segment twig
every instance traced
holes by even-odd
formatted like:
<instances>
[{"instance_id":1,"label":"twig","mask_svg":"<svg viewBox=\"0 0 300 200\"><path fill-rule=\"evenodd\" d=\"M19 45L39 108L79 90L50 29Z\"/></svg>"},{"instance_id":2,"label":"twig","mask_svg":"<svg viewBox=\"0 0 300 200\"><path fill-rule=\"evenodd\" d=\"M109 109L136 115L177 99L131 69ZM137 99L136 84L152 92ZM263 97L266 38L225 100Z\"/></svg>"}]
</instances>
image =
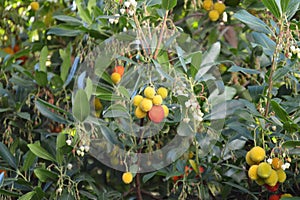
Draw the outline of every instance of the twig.
<instances>
[{"instance_id":1,"label":"twig","mask_svg":"<svg viewBox=\"0 0 300 200\"><path fill-rule=\"evenodd\" d=\"M167 16L168 18L168 13L169 11L167 10L163 19L162 29L161 30L158 42L156 48L155 52L154 53L153 59L156 59L158 55L160 46L162 41L164 32L165 31Z\"/></svg>"},{"instance_id":2,"label":"twig","mask_svg":"<svg viewBox=\"0 0 300 200\"><path fill-rule=\"evenodd\" d=\"M178 25L190 18L196 17L200 17L205 15L201 13L196 12L198 13L193 13L189 15L188 15L185 17L173 23L176 25Z\"/></svg>"}]
</instances>

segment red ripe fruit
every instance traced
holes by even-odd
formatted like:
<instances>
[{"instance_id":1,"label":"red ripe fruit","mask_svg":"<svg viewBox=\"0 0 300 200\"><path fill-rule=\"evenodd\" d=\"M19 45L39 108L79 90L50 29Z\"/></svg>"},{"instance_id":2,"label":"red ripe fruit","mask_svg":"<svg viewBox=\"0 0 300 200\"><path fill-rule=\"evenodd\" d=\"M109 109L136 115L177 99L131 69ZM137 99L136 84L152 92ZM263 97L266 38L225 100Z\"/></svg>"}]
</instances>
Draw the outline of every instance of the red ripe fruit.
<instances>
[{"instance_id":1,"label":"red ripe fruit","mask_svg":"<svg viewBox=\"0 0 300 200\"><path fill-rule=\"evenodd\" d=\"M161 105L154 105L148 113L148 116L151 121L155 123L159 123L163 121L164 117L164 110Z\"/></svg>"},{"instance_id":2,"label":"red ripe fruit","mask_svg":"<svg viewBox=\"0 0 300 200\"><path fill-rule=\"evenodd\" d=\"M121 76L122 77L124 73L124 67L122 66L116 66L113 71L114 72L119 73Z\"/></svg>"},{"instance_id":3,"label":"red ripe fruit","mask_svg":"<svg viewBox=\"0 0 300 200\"><path fill-rule=\"evenodd\" d=\"M277 191L279 187L279 183L277 182L278 183L274 186L270 186L266 184L263 186L267 187L265 188L271 192L276 192Z\"/></svg>"},{"instance_id":4,"label":"red ripe fruit","mask_svg":"<svg viewBox=\"0 0 300 200\"><path fill-rule=\"evenodd\" d=\"M270 200L280 200L280 195L274 194L270 196L269 199Z\"/></svg>"}]
</instances>

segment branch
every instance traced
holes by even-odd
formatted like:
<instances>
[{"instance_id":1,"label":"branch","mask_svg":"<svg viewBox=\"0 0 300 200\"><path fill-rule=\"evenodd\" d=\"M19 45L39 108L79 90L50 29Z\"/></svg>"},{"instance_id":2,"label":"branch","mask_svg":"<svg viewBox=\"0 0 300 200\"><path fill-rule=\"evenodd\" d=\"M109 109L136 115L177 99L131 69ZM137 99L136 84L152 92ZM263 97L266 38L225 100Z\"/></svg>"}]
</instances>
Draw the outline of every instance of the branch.
<instances>
[{"instance_id":1,"label":"branch","mask_svg":"<svg viewBox=\"0 0 300 200\"><path fill-rule=\"evenodd\" d=\"M168 18L168 12L170 11L166 11L165 15L163 19L162 29L161 30L158 43L157 44L156 49L154 53L153 59L156 59L158 55L160 46L162 41L164 32L165 31L167 16Z\"/></svg>"}]
</instances>

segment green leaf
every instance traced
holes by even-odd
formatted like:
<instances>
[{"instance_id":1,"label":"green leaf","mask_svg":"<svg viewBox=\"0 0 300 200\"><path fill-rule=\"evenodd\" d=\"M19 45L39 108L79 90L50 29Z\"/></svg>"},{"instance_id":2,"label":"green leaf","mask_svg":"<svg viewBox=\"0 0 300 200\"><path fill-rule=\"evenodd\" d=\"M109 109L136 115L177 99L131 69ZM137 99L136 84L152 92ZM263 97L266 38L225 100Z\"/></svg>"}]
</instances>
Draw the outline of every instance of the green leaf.
<instances>
[{"instance_id":1,"label":"green leaf","mask_svg":"<svg viewBox=\"0 0 300 200\"><path fill-rule=\"evenodd\" d=\"M35 104L36 108L41 112L41 114L50 119L59 123L61 123L65 124L69 123L68 120L67 120L61 116L51 111L40 101L36 101Z\"/></svg>"},{"instance_id":2,"label":"green leaf","mask_svg":"<svg viewBox=\"0 0 300 200\"><path fill-rule=\"evenodd\" d=\"M142 181L143 179L143 183L145 183L157 174L157 171L154 171L154 172L144 175Z\"/></svg>"},{"instance_id":3,"label":"green leaf","mask_svg":"<svg viewBox=\"0 0 300 200\"><path fill-rule=\"evenodd\" d=\"M38 85L44 87L47 85L48 81L47 77L47 73L43 71L37 71L35 72L35 76L34 78Z\"/></svg>"},{"instance_id":4,"label":"green leaf","mask_svg":"<svg viewBox=\"0 0 300 200\"><path fill-rule=\"evenodd\" d=\"M194 132L192 128L189 123L183 122L181 122L177 128L177 134L180 136L191 136Z\"/></svg>"},{"instance_id":5,"label":"green leaf","mask_svg":"<svg viewBox=\"0 0 300 200\"><path fill-rule=\"evenodd\" d=\"M22 194L19 193L6 190L0 189L0 194L1 194L7 197L18 197Z\"/></svg>"},{"instance_id":6,"label":"green leaf","mask_svg":"<svg viewBox=\"0 0 300 200\"><path fill-rule=\"evenodd\" d=\"M288 114L276 101L272 100L271 103L271 105L275 114L278 118L284 122L287 122L288 120Z\"/></svg>"},{"instance_id":7,"label":"green leaf","mask_svg":"<svg viewBox=\"0 0 300 200\"><path fill-rule=\"evenodd\" d=\"M233 16L242 22L246 24L252 29L255 31L264 33L274 35L273 31L261 20L258 18L252 15L245 10L241 10L237 12L236 12Z\"/></svg>"},{"instance_id":8,"label":"green leaf","mask_svg":"<svg viewBox=\"0 0 300 200\"><path fill-rule=\"evenodd\" d=\"M63 160L63 157L64 153L62 149L60 149L66 145L66 135L64 133L60 133L57 135L56 144L56 159L59 164L62 164Z\"/></svg>"},{"instance_id":9,"label":"green leaf","mask_svg":"<svg viewBox=\"0 0 300 200\"><path fill-rule=\"evenodd\" d=\"M262 0L263 4L269 9L274 16L278 19L282 16L281 4L280 0Z\"/></svg>"},{"instance_id":10,"label":"green leaf","mask_svg":"<svg viewBox=\"0 0 300 200\"><path fill-rule=\"evenodd\" d=\"M287 10L288 6L290 2L290 0L282 0L280 1L281 7L283 9L281 9L284 14Z\"/></svg>"},{"instance_id":11,"label":"green leaf","mask_svg":"<svg viewBox=\"0 0 300 200\"><path fill-rule=\"evenodd\" d=\"M34 168L34 173L38 179L42 182L46 182L50 180L56 180L58 177L59 176L55 173L49 170L42 168L36 168L35 170Z\"/></svg>"},{"instance_id":12,"label":"green leaf","mask_svg":"<svg viewBox=\"0 0 300 200\"><path fill-rule=\"evenodd\" d=\"M6 146L7 145L4 145L1 141L0 143L0 155L4 161L6 161L9 165L15 169L17 169L17 163L15 158L10 152Z\"/></svg>"},{"instance_id":13,"label":"green leaf","mask_svg":"<svg viewBox=\"0 0 300 200\"><path fill-rule=\"evenodd\" d=\"M221 46L220 42L215 42L211 47L203 56L202 62L200 66L200 68L197 73L195 77L195 80L200 80L200 78L206 74L215 64L214 62L215 62L220 53Z\"/></svg>"},{"instance_id":14,"label":"green leaf","mask_svg":"<svg viewBox=\"0 0 300 200\"><path fill-rule=\"evenodd\" d=\"M47 46L44 46L41 51L40 56L39 67L39 71L47 72L46 65L46 63L48 55L48 50Z\"/></svg>"},{"instance_id":15,"label":"green leaf","mask_svg":"<svg viewBox=\"0 0 300 200\"><path fill-rule=\"evenodd\" d=\"M55 35L59 36L74 37L80 35L85 32L78 30L73 30L69 28L63 27L54 27L50 28L47 32L47 35Z\"/></svg>"},{"instance_id":16,"label":"green leaf","mask_svg":"<svg viewBox=\"0 0 300 200\"><path fill-rule=\"evenodd\" d=\"M78 19L77 18L65 15L55 15L57 16L53 16L53 18L58 20L61 21L66 22L71 24L82 25L83 25L82 21L81 21Z\"/></svg>"},{"instance_id":17,"label":"green leaf","mask_svg":"<svg viewBox=\"0 0 300 200\"><path fill-rule=\"evenodd\" d=\"M299 149L300 145L300 141L296 140L292 140L294 141L287 141L282 144L282 147L285 148L293 148L298 147Z\"/></svg>"},{"instance_id":18,"label":"green leaf","mask_svg":"<svg viewBox=\"0 0 300 200\"><path fill-rule=\"evenodd\" d=\"M31 119L30 114L27 112L18 112L17 114L20 118L30 121Z\"/></svg>"},{"instance_id":19,"label":"green leaf","mask_svg":"<svg viewBox=\"0 0 300 200\"><path fill-rule=\"evenodd\" d=\"M251 192L245 188L240 185L234 183L228 182L223 182L223 183L231 186L238 189L239 190L249 194L253 197L254 200L258 200L258 198Z\"/></svg>"},{"instance_id":20,"label":"green leaf","mask_svg":"<svg viewBox=\"0 0 300 200\"><path fill-rule=\"evenodd\" d=\"M72 45L71 47L71 42L70 42L65 50L65 51L61 49L59 51L61 58L63 61L61 65L61 71L60 76L63 81L64 83L66 79L70 68L71 66L71 55L72 49L71 51Z\"/></svg>"},{"instance_id":21,"label":"green leaf","mask_svg":"<svg viewBox=\"0 0 300 200\"><path fill-rule=\"evenodd\" d=\"M83 20L89 24L89 25L93 23L92 19L88 10L83 8L82 3L84 3L84 1L79 0L75 0L79 15Z\"/></svg>"},{"instance_id":22,"label":"green leaf","mask_svg":"<svg viewBox=\"0 0 300 200\"><path fill-rule=\"evenodd\" d=\"M242 72L246 74L258 74L261 72L259 71L254 69L250 69L244 68L234 65L227 70L230 72Z\"/></svg>"},{"instance_id":23,"label":"green leaf","mask_svg":"<svg viewBox=\"0 0 300 200\"><path fill-rule=\"evenodd\" d=\"M289 21L291 19L300 8L300 4L299 0L290 0L289 5L288 3L288 7L286 11L286 15Z\"/></svg>"},{"instance_id":24,"label":"green leaf","mask_svg":"<svg viewBox=\"0 0 300 200\"><path fill-rule=\"evenodd\" d=\"M106 118L115 118L119 117L124 118L130 118L130 116L128 112L128 109L127 109L123 106L120 104L115 104L111 106L110 106L105 112L103 117Z\"/></svg>"},{"instance_id":25,"label":"green leaf","mask_svg":"<svg viewBox=\"0 0 300 200\"><path fill-rule=\"evenodd\" d=\"M89 12L92 13L93 13L94 6L95 8L97 6L96 1L97 0L89 0L88 2L88 6L87 7Z\"/></svg>"},{"instance_id":26,"label":"green leaf","mask_svg":"<svg viewBox=\"0 0 300 200\"><path fill-rule=\"evenodd\" d=\"M191 65L195 67L195 69L199 70L202 60L202 52L199 51L192 54L192 56Z\"/></svg>"},{"instance_id":27,"label":"green leaf","mask_svg":"<svg viewBox=\"0 0 300 200\"><path fill-rule=\"evenodd\" d=\"M29 144L27 145L28 147L32 152L33 153L37 156L46 160L47 160L51 161L56 162L55 158L47 151L43 148L41 147L39 143L35 143L33 144Z\"/></svg>"},{"instance_id":28,"label":"green leaf","mask_svg":"<svg viewBox=\"0 0 300 200\"><path fill-rule=\"evenodd\" d=\"M85 91L87 95L88 99L89 101L93 92L93 84L92 80L88 77L86 80L86 84Z\"/></svg>"},{"instance_id":29,"label":"green leaf","mask_svg":"<svg viewBox=\"0 0 300 200\"><path fill-rule=\"evenodd\" d=\"M32 191L30 192L29 192L21 196L18 200L31 200L36 193L36 191Z\"/></svg>"},{"instance_id":30,"label":"green leaf","mask_svg":"<svg viewBox=\"0 0 300 200\"><path fill-rule=\"evenodd\" d=\"M176 6L177 2L177 0L162 0L162 8L168 10L170 10Z\"/></svg>"},{"instance_id":31,"label":"green leaf","mask_svg":"<svg viewBox=\"0 0 300 200\"><path fill-rule=\"evenodd\" d=\"M90 112L90 106L86 92L82 89L79 89L76 93L73 104L73 108L72 109L74 117L81 122L82 122L89 116Z\"/></svg>"},{"instance_id":32,"label":"green leaf","mask_svg":"<svg viewBox=\"0 0 300 200\"><path fill-rule=\"evenodd\" d=\"M24 171L28 171L32 165L33 165L36 159L36 155L33 153L31 152L33 151L29 151L26 153L26 157L23 164L22 169Z\"/></svg>"}]
</instances>

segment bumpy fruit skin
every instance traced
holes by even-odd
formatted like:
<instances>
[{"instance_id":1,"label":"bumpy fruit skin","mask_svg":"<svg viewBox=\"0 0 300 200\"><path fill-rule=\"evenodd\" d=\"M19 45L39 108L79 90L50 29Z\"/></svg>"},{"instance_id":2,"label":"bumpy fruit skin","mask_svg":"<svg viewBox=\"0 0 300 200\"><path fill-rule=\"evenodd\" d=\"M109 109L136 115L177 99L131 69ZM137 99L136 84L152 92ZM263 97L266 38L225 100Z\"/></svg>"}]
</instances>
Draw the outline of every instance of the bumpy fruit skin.
<instances>
[{"instance_id":1,"label":"bumpy fruit skin","mask_svg":"<svg viewBox=\"0 0 300 200\"><path fill-rule=\"evenodd\" d=\"M122 179L125 184L130 184L132 182L133 178L133 177L131 172L125 172L124 174L123 172Z\"/></svg>"},{"instance_id":2,"label":"bumpy fruit skin","mask_svg":"<svg viewBox=\"0 0 300 200\"><path fill-rule=\"evenodd\" d=\"M274 194L270 196L269 199L270 200L280 200L280 196L276 194Z\"/></svg>"},{"instance_id":3,"label":"bumpy fruit skin","mask_svg":"<svg viewBox=\"0 0 300 200\"><path fill-rule=\"evenodd\" d=\"M283 194L282 193L281 197L293 197L291 194L287 193Z\"/></svg>"},{"instance_id":4,"label":"bumpy fruit skin","mask_svg":"<svg viewBox=\"0 0 300 200\"><path fill-rule=\"evenodd\" d=\"M162 107L163 106L158 105L154 105L148 113L148 116L151 121L155 123L159 123L163 121L164 117L164 111Z\"/></svg>"},{"instance_id":5,"label":"bumpy fruit skin","mask_svg":"<svg viewBox=\"0 0 300 200\"><path fill-rule=\"evenodd\" d=\"M146 117L147 113L143 111L142 111L140 107L138 107L135 109L135 113L134 113L136 117L140 119Z\"/></svg>"},{"instance_id":6,"label":"bumpy fruit skin","mask_svg":"<svg viewBox=\"0 0 300 200\"><path fill-rule=\"evenodd\" d=\"M213 7L213 1L211 0L205 0L203 3L202 7L207 11L210 11Z\"/></svg>"},{"instance_id":7,"label":"bumpy fruit skin","mask_svg":"<svg viewBox=\"0 0 300 200\"><path fill-rule=\"evenodd\" d=\"M39 8L39 3L37 2L31 2L31 4L30 5L32 10L37 11Z\"/></svg>"},{"instance_id":8,"label":"bumpy fruit skin","mask_svg":"<svg viewBox=\"0 0 300 200\"><path fill-rule=\"evenodd\" d=\"M140 95L136 95L135 97L134 95L133 102L134 107L135 106L139 106L139 105L143 99L144 98Z\"/></svg>"},{"instance_id":9,"label":"bumpy fruit skin","mask_svg":"<svg viewBox=\"0 0 300 200\"><path fill-rule=\"evenodd\" d=\"M283 183L286 179L286 174L284 170L282 169L280 169L276 171L278 176L278 182Z\"/></svg>"},{"instance_id":10,"label":"bumpy fruit skin","mask_svg":"<svg viewBox=\"0 0 300 200\"><path fill-rule=\"evenodd\" d=\"M140 103L139 106L140 107L142 111L146 112L150 111L153 105L152 101L150 99L144 98L143 99Z\"/></svg>"},{"instance_id":11,"label":"bumpy fruit skin","mask_svg":"<svg viewBox=\"0 0 300 200\"><path fill-rule=\"evenodd\" d=\"M266 153L265 155L265 151L262 147L256 146L257 147L253 147L250 151L250 156L251 160L258 163L258 162L262 161L265 157Z\"/></svg>"},{"instance_id":12,"label":"bumpy fruit skin","mask_svg":"<svg viewBox=\"0 0 300 200\"><path fill-rule=\"evenodd\" d=\"M164 111L164 117L167 117L169 113L169 110L167 106L166 105L162 105L162 107Z\"/></svg>"},{"instance_id":13,"label":"bumpy fruit skin","mask_svg":"<svg viewBox=\"0 0 300 200\"><path fill-rule=\"evenodd\" d=\"M219 18L219 12L215 10L211 10L210 12L209 10L209 17L211 21L217 21Z\"/></svg>"},{"instance_id":14,"label":"bumpy fruit skin","mask_svg":"<svg viewBox=\"0 0 300 200\"><path fill-rule=\"evenodd\" d=\"M103 108L102 104L98 98L94 98L94 106L96 111L98 111L102 109Z\"/></svg>"},{"instance_id":15,"label":"bumpy fruit skin","mask_svg":"<svg viewBox=\"0 0 300 200\"><path fill-rule=\"evenodd\" d=\"M122 77L124 73L124 67L122 66L116 66L113 71L114 72L119 73L121 76Z\"/></svg>"},{"instance_id":16,"label":"bumpy fruit skin","mask_svg":"<svg viewBox=\"0 0 300 200\"><path fill-rule=\"evenodd\" d=\"M168 90L166 88L162 87L161 87L157 90L157 94L161 96L163 100L164 99L168 96Z\"/></svg>"},{"instance_id":17,"label":"bumpy fruit skin","mask_svg":"<svg viewBox=\"0 0 300 200\"><path fill-rule=\"evenodd\" d=\"M152 100L153 104L156 105L161 105L163 100L161 96L162 95L155 95Z\"/></svg>"},{"instance_id":18,"label":"bumpy fruit skin","mask_svg":"<svg viewBox=\"0 0 300 200\"><path fill-rule=\"evenodd\" d=\"M257 180L258 178L257 171L258 165L253 165L249 168L248 173L248 175L251 180Z\"/></svg>"},{"instance_id":19,"label":"bumpy fruit skin","mask_svg":"<svg viewBox=\"0 0 300 200\"><path fill-rule=\"evenodd\" d=\"M121 80L121 75L118 73L115 72L111 74L111 78L114 84L118 84Z\"/></svg>"},{"instance_id":20,"label":"bumpy fruit skin","mask_svg":"<svg viewBox=\"0 0 300 200\"><path fill-rule=\"evenodd\" d=\"M283 166L283 161L280 159L276 157L272 159L272 168L276 170L281 169L282 164Z\"/></svg>"},{"instance_id":21,"label":"bumpy fruit skin","mask_svg":"<svg viewBox=\"0 0 300 200\"><path fill-rule=\"evenodd\" d=\"M271 165L265 162L263 162L258 165L257 173L260 178L264 178L264 179L269 177L271 175L272 171Z\"/></svg>"},{"instance_id":22,"label":"bumpy fruit skin","mask_svg":"<svg viewBox=\"0 0 300 200\"><path fill-rule=\"evenodd\" d=\"M265 183L269 185L270 186L275 186L277 184L278 180L278 176L276 171L272 169L271 173L269 177L265 179Z\"/></svg>"},{"instance_id":23,"label":"bumpy fruit skin","mask_svg":"<svg viewBox=\"0 0 300 200\"><path fill-rule=\"evenodd\" d=\"M267 184L264 185L267 190L271 192L276 192L277 191L279 187L279 183L278 183L274 186L270 186Z\"/></svg>"},{"instance_id":24,"label":"bumpy fruit skin","mask_svg":"<svg viewBox=\"0 0 300 200\"><path fill-rule=\"evenodd\" d=\"M148 87L145 88L144 93L145 97L152 99L155 95L155 91L153 87L148 86Z\"/></svg>"},{"instance_id":25,"label":"bumpy fruit skin","mask_svg":"<svg viewBox=\"0 0 300 200\"><path fill-rule=\"evenodd\" d=\"M261 186L265 184L265 183L264 179L263 179L259 177L257 178L259 179L255 180L256 183Z\"/></svg>"},{"instance_id":26,"label":"bumpy fruit skin","mask_svg":"<svg viewBox=\"0 0 300 200\"><path fill-rule=\"evenodd\" d=\"M250 166L257 164L258 164L258 162L254 162L250 157L250 151L248 151L246 155L246 163Z\"/></svg>"},{"instance_id":27,"label":"bumpy fruit skin","mask_svg":"<svg viewBox=\"0 0 300 200\"><path fill-rule=\"evenodd\" d=\"M213 9L217 11L218 11L218 12L220 15L224 12L226 7L224 3L220 2L217 2L213 5Z\"/></svg>"}]
</instances>

